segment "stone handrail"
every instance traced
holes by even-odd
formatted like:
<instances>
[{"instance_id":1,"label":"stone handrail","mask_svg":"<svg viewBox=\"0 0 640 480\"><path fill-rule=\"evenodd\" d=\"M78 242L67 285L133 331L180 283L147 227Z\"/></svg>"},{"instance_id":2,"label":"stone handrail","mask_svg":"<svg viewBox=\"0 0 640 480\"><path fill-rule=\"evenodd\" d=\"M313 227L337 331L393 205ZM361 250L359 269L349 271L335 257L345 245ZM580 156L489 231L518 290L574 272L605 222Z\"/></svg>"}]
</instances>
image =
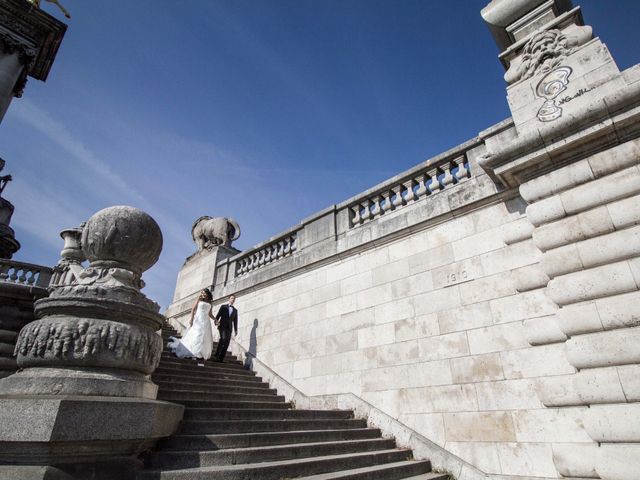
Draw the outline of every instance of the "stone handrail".
<instances>
[{"instance_id":1,"label":"stone handrail","mask_svg":"<svg viewBox=\"0 0 640 480\"><path fill-rule=\"evenodd\" d=\"M12 283L20 285L41 287L42 288L47 288L53 271L50 267L14 261L12 260L0 259L0 282Z\"/></svg>"},{"instance_id":2,"label":"stone handrail","mask_svg":"<svg viewBox=\"0 0 640 480\"><path fill-rule=\"evenodd\" d=\"M471 169L465 151L453 158L445 158L433 163L422 164L420 169L413 171L407 176L397 179L377 191L369 192L363 197L348 205L349 215L349 227L354 228L389 212L400 208L425 197L435 195L448 187L459 183L471 177Z\"/></svg>"},{"instance_id":3,"label":"stone handrail","mask_svg":"<svg viewBox=\"0 0 640 480\"><path fill-rule=\"evenodd\" d=\"M297 250L297 229L287 231L280 235L275 237L244 252L238 256L234 257L236 267L235 276L238 277L246 274L264 266L291 255Z\"/></svg>"}]
</instances>

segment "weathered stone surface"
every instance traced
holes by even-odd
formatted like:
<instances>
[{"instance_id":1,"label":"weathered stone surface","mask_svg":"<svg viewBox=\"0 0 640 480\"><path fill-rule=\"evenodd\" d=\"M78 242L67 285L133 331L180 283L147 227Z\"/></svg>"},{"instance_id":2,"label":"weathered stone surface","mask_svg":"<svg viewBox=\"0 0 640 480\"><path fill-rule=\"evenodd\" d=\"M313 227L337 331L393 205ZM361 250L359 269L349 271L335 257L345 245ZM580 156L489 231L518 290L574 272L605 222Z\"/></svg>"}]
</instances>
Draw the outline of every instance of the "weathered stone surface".
<instances>
[{"instance_id":1,"label":"weathered stone surface","mask_svg":"<svg viewBox=\"0 0 640 480\"><path fill-rule=\"evenodd\" d=\"M158 260L162 243L161 232L154 220L144 212L131 207L114 207L100 211L89 219L83 229L81 245L84 256L91 262L88 268L69 262L70 275L59 275L50 296L36 302L36 313L40 318L22 329L15 347L21 371L0 381L0 441L3 445L0 462L21 465L54 465L78 479L134 478L137 462L134 457L159 439L172 433L182 417L183 406L154 400L157 388L147 377L158 365L162 348L162 339L156 332L164 322L158 305L139 292L143 284L140 274ZM68 259L70 247L66 241L62 259Z\"/></svg>"}]
</instances>

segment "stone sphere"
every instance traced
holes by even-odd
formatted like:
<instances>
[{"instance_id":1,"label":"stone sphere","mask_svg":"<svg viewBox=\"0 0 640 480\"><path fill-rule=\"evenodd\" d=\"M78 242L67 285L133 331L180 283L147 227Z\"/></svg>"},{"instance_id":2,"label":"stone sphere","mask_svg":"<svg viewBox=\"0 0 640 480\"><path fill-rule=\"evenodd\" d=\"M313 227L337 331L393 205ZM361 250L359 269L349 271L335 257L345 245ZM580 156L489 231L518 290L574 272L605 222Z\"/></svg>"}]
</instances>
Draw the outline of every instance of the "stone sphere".
<instances>
[{"instance_id":1,"label":"stone sphere","mask_svg":"<svg viewBox=\"0 0 640 480\"><path fill-rule=\"evenodd\" d=\"M140 273L150 268L158 259L162 249L163 240L160 228L156 222L151 216L139 209L128 206L114 206L102 210L96 213L87 221L82 233L82 251L93 266L115 267L124 268Z\"/></svg>"}]
</instances>

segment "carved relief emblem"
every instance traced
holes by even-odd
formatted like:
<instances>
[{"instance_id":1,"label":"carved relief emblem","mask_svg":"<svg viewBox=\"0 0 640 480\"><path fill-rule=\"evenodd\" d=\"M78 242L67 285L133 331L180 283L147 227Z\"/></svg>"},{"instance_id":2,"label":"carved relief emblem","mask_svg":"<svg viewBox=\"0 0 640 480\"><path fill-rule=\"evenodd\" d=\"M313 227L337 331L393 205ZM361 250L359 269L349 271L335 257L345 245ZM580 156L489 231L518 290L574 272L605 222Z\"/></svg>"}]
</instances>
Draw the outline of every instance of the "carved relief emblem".
<instances>
[{"instance_id":1,"label":"carved relief emblem","mask_svg":"<svg viewBox=\"0 0 640 480\"><path fill-rule=\"evenodd\" d=\"M518 73L521 80L528 79L539 73L549 72L561 64L563 60L574 51L569 45L569 39L560 30L548 30L536 34L529 40L523 49L521 63L518 68Z\"/></svg>"},{"instance_id":2,"label":"carved relief emblem","mask_svg":"<svg viewBox=\"0 0 640 480\"><path fill-rule=\"evenodd\" d=\"M546 99L537 113L537 118L543 122L549 122L557 119L562 116L562 108L557 105L556 99L560 93L566 90L572 70L569 66L563 66L552 71L543 77L536 87L536 94L540 97Z\"/></svg>"}]
</instances>

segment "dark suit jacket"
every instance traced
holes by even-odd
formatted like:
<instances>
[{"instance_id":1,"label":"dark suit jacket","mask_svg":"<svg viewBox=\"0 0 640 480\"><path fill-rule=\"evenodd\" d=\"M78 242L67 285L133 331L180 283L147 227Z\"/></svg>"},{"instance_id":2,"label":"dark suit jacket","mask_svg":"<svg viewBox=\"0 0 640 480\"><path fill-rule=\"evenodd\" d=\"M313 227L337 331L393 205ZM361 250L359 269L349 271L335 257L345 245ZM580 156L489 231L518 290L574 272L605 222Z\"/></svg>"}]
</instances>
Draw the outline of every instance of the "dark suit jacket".
<instances>
[{"instance_id":1,"label":"dark suit jacket","mask_svg":"<svg viewBox=\"0 0 640 480\"><path fill-rule=\"evenodd\" d=\"M220 321L218 328L221 330L227 330L232 331L232 325L237 335L238 310L234 305L233 309L233 313L229 316L229 305L225 304L220 307L217 313L215 318Z\"/></svg>"}]
</instances>

